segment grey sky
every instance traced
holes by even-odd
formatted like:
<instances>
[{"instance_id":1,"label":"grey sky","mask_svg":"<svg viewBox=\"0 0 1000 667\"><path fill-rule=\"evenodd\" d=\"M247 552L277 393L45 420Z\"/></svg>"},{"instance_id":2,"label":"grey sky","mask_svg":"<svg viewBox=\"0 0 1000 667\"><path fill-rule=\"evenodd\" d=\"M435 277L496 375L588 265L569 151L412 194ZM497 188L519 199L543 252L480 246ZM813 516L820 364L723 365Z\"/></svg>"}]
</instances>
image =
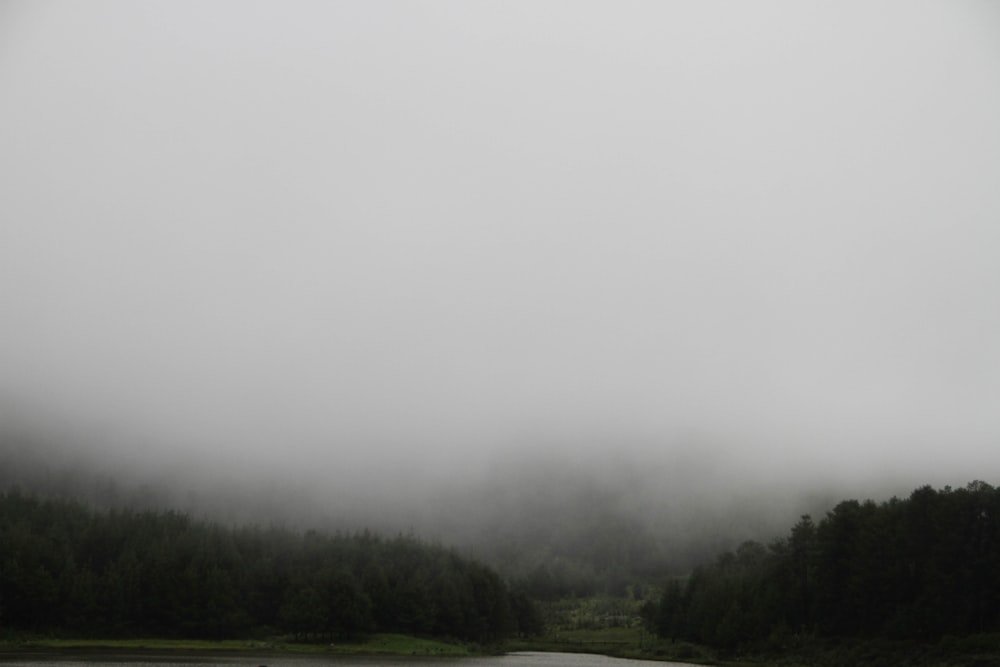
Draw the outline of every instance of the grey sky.
<instances>
[{"instance_id":1,"label":"grey sky","mask_svg":"<svg viewBox=\"0 0 1000 667\"><path fill-rule=\"evenodd\" d=\"M243 460L310 460L320 450L357 469L436 467L535 444L643 452L705 447L737 465L831 476L914 469L996 480L1000 470L1000 13L991 2L241 2L5 2L0 8L0 393L12 404L222 457L239 449Z\"/></svg>"}]
</instances>

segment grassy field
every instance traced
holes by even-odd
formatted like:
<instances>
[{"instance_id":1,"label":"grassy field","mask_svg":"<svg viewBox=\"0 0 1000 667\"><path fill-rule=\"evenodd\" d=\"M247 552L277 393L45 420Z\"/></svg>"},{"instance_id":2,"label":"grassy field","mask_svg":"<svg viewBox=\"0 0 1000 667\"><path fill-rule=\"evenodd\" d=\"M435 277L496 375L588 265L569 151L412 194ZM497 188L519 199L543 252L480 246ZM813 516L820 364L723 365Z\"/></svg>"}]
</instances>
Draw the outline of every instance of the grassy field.
<instances>
[{"instance_id":1,"label":"grassy field","mask_svg":"<svg viewBox=\"0 0 1000 667\"><path fill-rule=\"evenodd\" d=\"M566 629L554 631L538 639L507 644L507 650L528 650L597 653L626 658L669 661L734 667L738 665L760 667L842 667L846 665L868 667L896 667L901 664L921 667L1000 667L1000 634L988 634L959 638L945 638L939 641L927 643L907 641L802 638L783 648L765 647L758 651L736 651L724 654L705 647L681 641L671 641L653 637L638 627L609 627L598 629Z\"/></svg>"},{"instance_id":2,"label":"grassy field","mask_svg":"<svg viewBox=\"0 0 1000 667\"><path fill-rule=\"evenodd\" d=\"M685 662L701 664L718 664L717 656L705 648L684 642L672 642L658 639L639 627L607 627L594 629L569 629L555 630L539 638L509 642L504 646L509 652L522 650L596 653L625 658Z\"/></svg>"},{"instance_id":3,"label":"grassy field","mask_svg":"<svg viewBox=\"0 0 1000 667\"><path fill-rule=\"evenodd\" d=\"M607 627L594 629L561 629L532 640L509 641L500 648L504 651L547 651L593 653L625 658L670 661L721 666L752 665L756 667L839 667L843 665L862 665L866 667L893 667L904 664L926 667L1000 667L1000 635L984 635L962 639L946 639L934 644L890 643L875 641L810 641L779 653L721 655L708 648L684 642L654 638L638 627ZM29 653L106 653L110 654L243 652L249 655L290 653L336 655L452 656L483 655L482 649L398 634L375 634L362 641L327 644L241 640L214 641L158 639L99 640L42 638L0 641L0 663L8 656Z\"/></svg>"},{"instance_id":4,"label":"grassy field","mask_svg":"<svg viewBox=\"0 0 1000 667\"><path fill-rule=\"evenodd\" d=\"M457 656L472 655L476 653L467 646L397 634L374 634L362 641L317 644L311 643L234 640L210 641L206 640L146 639L58 639L46 638L23 640L11 640L0 642L0 651L72 651L76 650L97 651L167 651L188 652L217 651L258 653L269 652L341 654L349 655L368 654L427 656Z\"/></svg>"}]
</instances>

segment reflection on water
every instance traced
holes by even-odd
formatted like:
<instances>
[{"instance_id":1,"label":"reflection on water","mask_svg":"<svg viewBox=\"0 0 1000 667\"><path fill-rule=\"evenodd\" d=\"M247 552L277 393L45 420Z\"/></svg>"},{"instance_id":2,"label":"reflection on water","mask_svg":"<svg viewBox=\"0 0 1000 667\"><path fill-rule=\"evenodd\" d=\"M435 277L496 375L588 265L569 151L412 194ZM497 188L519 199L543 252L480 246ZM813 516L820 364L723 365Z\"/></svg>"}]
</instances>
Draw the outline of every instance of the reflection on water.
<instances>
[{"instance_id":1,"label":"reflection on water","mask_svg":"<svg viewBox=\"0 0 1000 667\"><path fill-rule=\"evenodd\" d=\"M267 667L402 667L406 665L421 667L626 667L647 666L668 667L679 663L627 660L597 655L557 653L512 653L505 656L461 658L432 658L393 656L363 657L351 656L311 656L197 655L179 656L175 654L155 655L96 655L84 657L76 656L0 656L3 667L98 667L102 665L112 667L233 667L238 666L257 667L263 665Z\"/></svg>"}]
</instances>

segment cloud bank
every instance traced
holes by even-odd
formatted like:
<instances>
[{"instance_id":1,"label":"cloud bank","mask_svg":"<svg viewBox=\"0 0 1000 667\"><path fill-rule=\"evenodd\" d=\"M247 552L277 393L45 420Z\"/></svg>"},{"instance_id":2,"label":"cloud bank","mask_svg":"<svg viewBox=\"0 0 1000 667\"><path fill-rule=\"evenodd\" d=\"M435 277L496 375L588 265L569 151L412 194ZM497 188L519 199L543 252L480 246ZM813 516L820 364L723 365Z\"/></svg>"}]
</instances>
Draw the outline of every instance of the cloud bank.
<instances>
[{"instance_id":1,"label":"cloud bank","mask_svg":"<svg viewBox=\"0 0 1000 667\"><path fill-rule=\"evenodd\" d=\"M693 456L767 479L906 474L957 481L1000 474L1000 267L996 252L1000 238L1000 14L987 4L697 3L222 2L136 3L8 2L0 12L0 304L0 390L11 410L30 409L116 437L140 457L166 445L208 460L377 480L394 475L448 475L525 449L607 453L632 461Z\"/></svg>"}]
</instances>

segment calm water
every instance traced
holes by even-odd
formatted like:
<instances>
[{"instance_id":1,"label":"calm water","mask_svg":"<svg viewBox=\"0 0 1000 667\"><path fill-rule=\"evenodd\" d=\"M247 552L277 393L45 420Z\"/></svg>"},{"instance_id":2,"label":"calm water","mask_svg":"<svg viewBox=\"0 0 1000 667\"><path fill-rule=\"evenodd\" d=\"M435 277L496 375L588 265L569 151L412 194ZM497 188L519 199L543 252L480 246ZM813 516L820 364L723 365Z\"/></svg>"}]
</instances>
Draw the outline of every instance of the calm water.
<instances>
[{"instance_id":1,"label":"calm water","mask_svg":"<svg viewBox=\"0 0 1000 667\"><path fill-rule=\"evenodd\" d=\"M268 656L204 656L192 655L180 658L175 655L159 659L149 655L130 657L126 655L113 656L63 657L33 657L24 660L0 657L0 663L5 667L16 665L23 667L94 667L102 665L113 667L225 667L266 665L270 667L524 667L657 667L679 666L683 663L672 663L619 659L595 655L555 653L513 653L506 656L466 658L351 657L328 656L324 657Z\"/></svg>"}]
</instances>

